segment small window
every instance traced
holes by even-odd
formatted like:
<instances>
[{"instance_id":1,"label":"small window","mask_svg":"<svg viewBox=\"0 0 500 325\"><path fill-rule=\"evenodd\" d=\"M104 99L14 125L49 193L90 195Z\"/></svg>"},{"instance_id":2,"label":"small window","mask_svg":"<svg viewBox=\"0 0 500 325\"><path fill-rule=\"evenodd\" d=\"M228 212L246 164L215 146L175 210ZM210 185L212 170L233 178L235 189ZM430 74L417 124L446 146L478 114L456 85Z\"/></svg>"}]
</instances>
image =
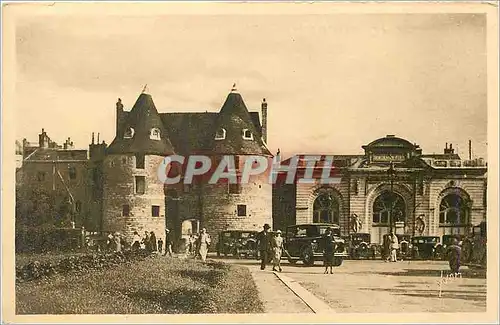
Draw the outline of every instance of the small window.
<instances>
[{"instance_id":1,"label":"small window","mask_svg":"<svg viewBox=\"0 0 500 325\"><path fill-rule=\"evenodd\" d=\"M137 154L136 157L136 168L139 169L144 169L145 167L145 155L141 154Z\"/></svg>"},{"instance_id":2,"label":"small window","mask_svg":"<svg viewBox=\"0 0 500 325\"><path fill-rule=\"evenodd\" d=\"M82 206L81 201L76 201L75 205L75 209L77 213L80 213L82 208Z\"/></svg>"},{"instance_id":3,"label":"small window","mask_svg":"<svg viewBox=\"0 0 500 325\"><path fill-rule=\"evenodd\" d=\"M76 179L77 171L76 173L76 168L74 167L69 167L69 178L73 180Z\"/></svg>"},{"instance_id":4,"label":"small window","mask_svg":"<svg viewBox=\"0 0 500 325\"><path fill-rule=\"evenodd\" d=\"M45 177L46 173L44 172L38 172L37 174L37 178L39 182L45 181Z\"/></svg>"},{"instance_id":5,"label":"small window","mask_svg":"<svg viewBox=\"0 0 500 325\"><path fill-rule=\"evenodd\" d=\"M247 209L246 205L237 205L237 215L240 216L246 216L247 214L246 207Z\"/></svg>"},{"instance_id":6,"label":"small window","mask_svg":"<svg viewBox=\"0 0 500 325\"><path fill-rule=\"evenodd\" d=\"M247 129L244 129L243 132L243 139L248 140L253 140L253 135L251 131Z\"/></svg>"},{"instance_id":7,"label":"small window","mask_svg":"<svg viewBox=\"0 0 500 325\"><path fill-rule=\"evenodd\" d=\"M153 205L152 208L152 217L159 217L160 215L160 206Z\"/></svg>"},{"instance_id":8,"label":"small window","mask_svg":"<svg viewBox=\"0 0 500 325\"><path fill-rule=\"evenodd\" d=\"M226 130L223 128L219 128L216 133L215 138L215 140L222 140L226 138Z\"/></svg>"},{"instance_id":9,"label":"small window","mask_svg":"<svg viewBox=\"0 0 500 325\"><path fill-rule=\"evenodd\" d=\"M125 131L124 136L125 139L129 139L133 138L134 134L135 134L135 130L132 128L130 127Z\"/></svg>"},{"instance_id":10,"label":"small window","mask_svg":"<svg viewBox=\"0 0 500 325\"><path fill-rule=\"evenodd\" d=\"M161 132L159 128L152 128L150 132L150 139L155 140L161 140Z\"/></svg>"},{"instance_id":11,"label":"small window","mask_svg":"<svg viewBox=\"0 0 500 325\"><path fill-rule=\"evenodd\" d=\"M128 205L123 205L122 210L122 216L129 216L130 214L130 206Z\"/></svg>"},{"instance_id":12,"label":"small window","mask_svg":"<svg viewBox=\"0 0 500 325\"><path fill-rule=\"evenodd\" d=\"M136 194L144 194L145 192L145 176L135 176L136 190Z\"/></svg>"}]
</instances>

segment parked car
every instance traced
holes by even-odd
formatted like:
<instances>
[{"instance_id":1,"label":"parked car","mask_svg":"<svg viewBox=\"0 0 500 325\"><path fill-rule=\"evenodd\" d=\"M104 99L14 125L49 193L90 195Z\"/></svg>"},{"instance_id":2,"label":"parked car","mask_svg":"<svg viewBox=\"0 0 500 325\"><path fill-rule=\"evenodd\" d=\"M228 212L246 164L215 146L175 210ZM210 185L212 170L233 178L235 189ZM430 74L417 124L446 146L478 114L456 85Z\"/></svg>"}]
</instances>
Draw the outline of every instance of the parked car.
<instances>
[{"instance_id":1,"label":"parked car","mask_svg":"<svg viewBox=\"0 0 500 325\"><path fill-rule=\"evenodd\" d=\"M417 236L412 238L413 252L414 258L419 259L431 259L435 257L435 252L436 248L440 242L440 238L436 236Z\"/></svg>"},{"instance_id":2,"label":"parked car","mask_svg":"<svg viewBox=\"0 0 500 325\"><path fill-rule=\"evenodd\" d=\"M371 235L368 233L355 233L348 236L349 244L349 254L352 259L370 258L374 258L376 253L375 246L371 245Z\"/></svg>"},{"instance_id":3,"label":"parked car","mask_svg":"<svg viewBox=\"0 0 500 325\"><path fill-rule=\"evenodd\" d=\"M249 256L256 256L256 239L257 231L235 230L227 230L219 233L219 239L216 245L217 257L222 255L226 256L231 255L238 258L242 255Z\"/></svg>"},{"instance_id":4,"label":"parked car","mask_svg":"<svg viewBox=\"0 0 500 325\"><path fill-rule=\"evenodd\" d=\"M342 263L344 258L348 257L347 248L345 242L345 240L340 237L340 228L337 224L317 223L310 224L300 224L286 227L285 244L286 256L291 264L295 264L298 260L302 261L304 265L310 266L314 265L315 260L323 260L323 236L327 228L330 227L333 232L333 239L335 243L334 266L340 266Z\"/></svg>"},{"instance_id":5,"label":"parked car","mask_svg":"<svg viewBox=\"0 0 500 325\"><path fill-rule=\"evenodd\" d=\"M397 252L398 259L402 260L407 259L409 259L413 257L413 246L410 235L401 235L397 234L399 244L399 248Z\"/></svg>"}]
</instances>

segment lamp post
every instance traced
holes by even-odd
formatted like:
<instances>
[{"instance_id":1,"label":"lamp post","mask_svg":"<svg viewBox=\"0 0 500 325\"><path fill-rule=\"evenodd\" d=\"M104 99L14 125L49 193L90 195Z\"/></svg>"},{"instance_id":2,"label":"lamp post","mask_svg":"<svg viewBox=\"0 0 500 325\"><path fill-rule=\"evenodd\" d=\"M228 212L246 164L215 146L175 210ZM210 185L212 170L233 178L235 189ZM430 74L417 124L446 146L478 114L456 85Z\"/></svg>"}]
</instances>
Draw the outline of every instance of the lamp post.
<instances>
[{"instance_id":1,"label":"lamp post","mask_svg":"<svg viewBox=\"0 0 500 325\"><path fill-rule=\"evenodd\" d=\"M387 171L388 176L390 181L390 203L389 220L390 232L394 231L393 230L393 210L394 198L393 185L396 172L394 168L393 162L391 160L389 168Z\"/></svg>"}]
</instances>

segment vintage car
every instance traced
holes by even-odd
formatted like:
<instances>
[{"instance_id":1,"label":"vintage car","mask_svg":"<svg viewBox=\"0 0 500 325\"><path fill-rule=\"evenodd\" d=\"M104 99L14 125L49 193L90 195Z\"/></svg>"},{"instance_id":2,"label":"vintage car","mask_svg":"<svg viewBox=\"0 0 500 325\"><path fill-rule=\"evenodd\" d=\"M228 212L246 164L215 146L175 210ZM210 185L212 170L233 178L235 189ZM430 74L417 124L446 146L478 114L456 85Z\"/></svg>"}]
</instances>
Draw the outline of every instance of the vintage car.
<instances>
[{"instance_id":1,"label":"vintage car","mask_svg":"<svg viewBox=\"0 0 500 325\"><path fill-rule=\"evenodd\" d=\"M249 256L255 256L256 252L256 247L255 238L257 233L256 231L234 230L227 230L219 233L219 239L216 245L217 257L222 255L226 256L231 255L238 258L242 255Z\"/></svg>"},{"instance_id":2,"label":"vintage car","mask_svg":"<svg viewBox=\"0 0 500 325\"><path fill-rule=\"evenodd\" d=\"M373 258L376 254L375 250L375 246L371 245L371 235L368 233L355 233L348 236L349 248L349 254L352 259Z\"/></svg>"},{"instance_id":3,"label":"vintage car","mask_svg":"<svg viewBox=\"0 0 500 325\"><path fill-rule=\"evenodd\" d=\"M410 235L398 235L400 234L396 235L398 237L399 247L397 254L399 260L409 259L413 257L413 247Z\"/></svg>"},{"instance_id":4,"label":"vintage car","mask_svg":"<svg viewBox=\"0 0 500 325\"><path fill-rule=\"evenodd\" d=\"M440 238L436 236L417 236L412 238L413 254L414 259L433 259L435 256L435 252L436 248L440 243Z\"/></svg>"},{"instance_id":5,"label":"vintage car","mask_svg":"<svg viewBox=\"0 0 500 325\"><path fill-rule=\"evenodd\" d=\"M324 244L322 239L327 228L330 227L333 232L333 238L335 245L334 262L334 266L340 266L342 263L344 258L348 257L347 248L345 242L345 240L340 237L340 225L324 223L313 223L309 224L300 224L287 227L285 235L285 255L291 264L295 264L298 260L302 261L304 265L309 266L314 265L315 260L323 260L323 248Z\"/></svg>"}]
</instances>

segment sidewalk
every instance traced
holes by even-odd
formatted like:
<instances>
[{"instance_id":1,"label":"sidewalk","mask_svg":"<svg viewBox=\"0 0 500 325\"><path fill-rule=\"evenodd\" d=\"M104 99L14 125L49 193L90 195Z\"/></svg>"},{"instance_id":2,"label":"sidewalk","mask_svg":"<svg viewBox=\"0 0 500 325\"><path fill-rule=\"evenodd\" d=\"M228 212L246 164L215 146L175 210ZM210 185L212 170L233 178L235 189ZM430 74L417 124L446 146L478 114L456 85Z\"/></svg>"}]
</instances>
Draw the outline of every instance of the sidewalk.
<instances>
[{"instance_id":1,"label":"sidewalk","mask_svg":"<svg viewBox=\"0 0 500 325\"><path fill-rule=\"evenodd\" d=\"M281 282L281 280L272 272L270 267L263 271L257 265L245 265L250 271L259 292L259 297L263 303L266 313L313 313L311 309L306 304Z\"/></svg>"}]
</instances>

